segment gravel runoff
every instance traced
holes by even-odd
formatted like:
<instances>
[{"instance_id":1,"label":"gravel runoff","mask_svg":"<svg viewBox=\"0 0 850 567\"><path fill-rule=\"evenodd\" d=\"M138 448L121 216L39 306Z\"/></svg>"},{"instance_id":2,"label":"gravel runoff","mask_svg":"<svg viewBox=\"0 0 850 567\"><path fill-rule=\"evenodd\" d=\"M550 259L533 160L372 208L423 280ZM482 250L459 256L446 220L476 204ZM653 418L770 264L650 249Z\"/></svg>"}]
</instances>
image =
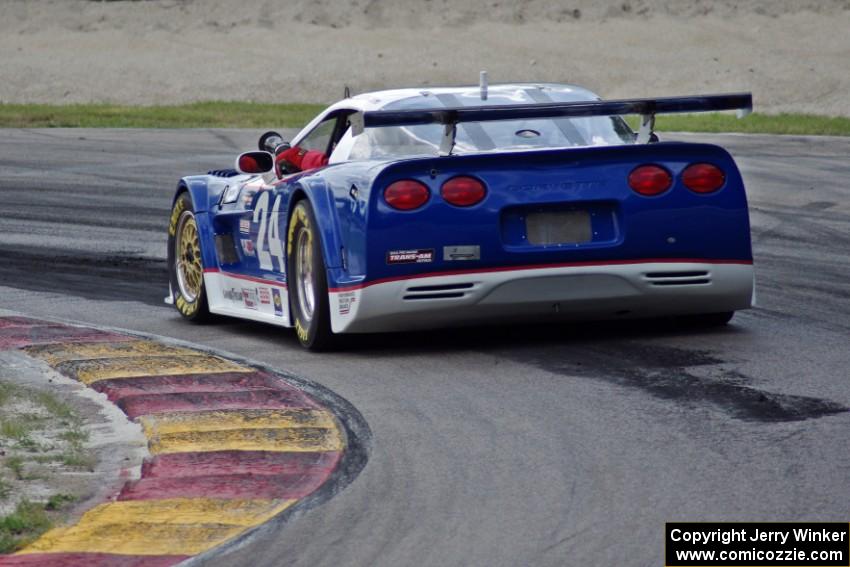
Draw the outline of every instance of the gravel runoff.
<instances>
[{"instance_id":1,"label":"gravel runoff","mask_svg":"<svg viewBox=\"0 0 850 567\"><path fill-rule=\"evenodd\" d=\"M264 0L166 0L94 2L86 0L0 0L0 102L74 103L95 101L135 104L162 104L214 99L283 102L336 100L348 84L356 92L403 85L420 86L477 82L478 70L488 69L492 81L561 81L582 84L609 98L752 90L759 111L788 111L850 116L850 3L846 0L718 0L591 0L506 2L502 0L290 0L281 3Z\"/></svg>"}]
</instances>

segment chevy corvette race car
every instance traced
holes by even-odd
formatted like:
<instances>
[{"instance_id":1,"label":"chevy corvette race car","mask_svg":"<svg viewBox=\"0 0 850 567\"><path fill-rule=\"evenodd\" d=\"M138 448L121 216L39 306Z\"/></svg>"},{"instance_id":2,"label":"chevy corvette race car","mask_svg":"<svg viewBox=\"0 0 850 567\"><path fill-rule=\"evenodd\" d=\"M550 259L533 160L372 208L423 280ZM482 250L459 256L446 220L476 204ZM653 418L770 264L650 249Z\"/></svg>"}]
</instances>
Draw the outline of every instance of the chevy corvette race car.
<instances>
[{"instance_id":1,"label":"chevy corvette race car","mask_svg":"<svg viewBox=\"0 0 850 567\"><path fill-rule=\"evenodd\" d=\"M295 328L301 344L311 349L327 348L338 334L393 331L499 321L687 316L712 324L726 323L735 311L750 307L754 289L748 208L741 174L729 153L715 145L658 141L652 130L657 113L735 110L746 114L753 104L749 94L606 101L581 88L557 83L391 90L351 96L327 108L287 144L273 131L260 137L260 150L239 155L234 168L181 178L175 194L169 227L170 302L188 319L201 320L215 313ZM640 130L634 133L621 116L640 114Z\"/></svg>"}]
</instances>

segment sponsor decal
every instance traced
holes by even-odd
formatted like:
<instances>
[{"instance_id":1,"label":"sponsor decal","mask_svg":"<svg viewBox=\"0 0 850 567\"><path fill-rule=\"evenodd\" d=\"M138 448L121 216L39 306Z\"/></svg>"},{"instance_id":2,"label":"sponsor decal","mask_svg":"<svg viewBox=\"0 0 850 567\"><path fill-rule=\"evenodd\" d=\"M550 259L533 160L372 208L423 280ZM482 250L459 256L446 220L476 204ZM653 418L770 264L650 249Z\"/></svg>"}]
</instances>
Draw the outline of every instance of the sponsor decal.
<instances>
[{"instance_id":1,"label":"sponsor decal","mask_svg":"<svg viewBox=\"0 0 850 567\"><path fill-rule=\"evenodd\" d=\"M256 289L252 288L242 288L242 297L244 306L248 309L257 310L258 308L258 294Z\"/></svg>"},{"instance_id":2,"label":"sponsor decal","mask_svg":"<svg viewBox=\"0 0 850 567\"><path fill-rule=\"evenodd\" d=\"M295 325L296 333L298 337L302 342L306 342L309 337L309 333L308 329L304 327L300 320L296 318L295 321Z\"/></svg>"},{"instance_id":3,"label":"sponsor decal","mask_svg":"<svg viewBox=\"0 0 850 567\"><path fill-rule=\"evenodd\" d=\"M258 287L259 296L259 300L261 304L271 304L271 293L269 288L263 287Z\"/></svg>"},{"instance_id":4,"label":"sponsor decal","mask_svg":"<svg viewBox=\"0 0 850 567\"><path fill-rule=\"evenodd\" d=\"M239 220L239 229L240 233L246 234L250 233L251 224L251 220L247 218L244 218Z\"/></svg>"},{"instance_id":5,"label":"sponsor decal","mask_svg":"<svg viewBox=\"0 0 850 567\"><path fill-rule=\"evenodd\" d=\"M349 314L353 305L356 301L356 292L345 292L338 294L339 316L345 316Z\"/></svg>"},{"instance_id":6,"label":"sponsor decal","mask_svg":"<svg viewBox=\"0 0 850 567\"><path fill-rule=\"evenodd\" d=\"M416 249L414 250L396 250L387 252L386 261L387 264L430 263L433 262L434 254L434 249Z\"/></svg>"},{"instance_id":7,"label":"sponsor decal","mask_svg":"<svg viewBox=\"0 0 850 567\"><path fill-rule=\"evenodd\" d=\"M281 294L279 289L275 288L272 288L272 291L274 307L275 315L282 317L283 315L283 307Z\"/></svg>"},{"instance_id":8,"label":"sponsor decal","mask_svg":"<svg viewBox=\"0 0 850 567\"><path fill-rule=\"evenodd\" d=\"M243 295L241 291L237 289L233 288L223 290L223 295L224 299L226 299L230 301L242 303L243 299Z\"/></svg>"},{"instance_id":9,"label":"sponsor decal","mask_svg":"<svg viewBox=\"0 0 850 567\"><path fill-rule=\"evenodd\" d=\"M243 253L247 257L254 257L256 254L256 252L253 241L249 239L240 239L241 246Z\"/></svg>"},{"instance_id":10,"label":"sponsor decal","mask_svg":"<svg viewBox=\"0 0 850 567\"><path fill-rule=\"evenodd\" d=\"M443 247L443 257L444 261L463 261L480 260L480 245L464 245L462 246L447 246Z\"/></svg>"}]
</instances>

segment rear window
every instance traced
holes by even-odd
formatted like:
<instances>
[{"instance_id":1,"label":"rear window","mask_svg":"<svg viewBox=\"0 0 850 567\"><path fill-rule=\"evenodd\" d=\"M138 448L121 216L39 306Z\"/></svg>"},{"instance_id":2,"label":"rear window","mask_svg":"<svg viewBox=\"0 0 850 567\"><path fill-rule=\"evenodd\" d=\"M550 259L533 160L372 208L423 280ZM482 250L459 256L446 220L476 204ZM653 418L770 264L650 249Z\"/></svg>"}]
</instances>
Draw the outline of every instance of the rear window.
<instances>
[{"instance_id":1,"label":"rear window","mask_svg":"<svg viewBox=\"0 0 850 567\"><path fill-rule=\"evenodd\" d=\"M622 117L598 117L519 120L458 124L454 154L510 150L619 145L634 143L634 134ZM365 159L438 154L443 127L437 123L428 125L369 128L356 139L350 155L350 159ZM540 95L540 90L531 88L490 97L484 102L477 96L459 94L413 97L389 104L383 109L392 110L441 107L517 104L540 102L568 102L580 99L563 92L553 91ZM545 96L547 100L541 101L540 96Z\"/></svg>"}]
</instances>

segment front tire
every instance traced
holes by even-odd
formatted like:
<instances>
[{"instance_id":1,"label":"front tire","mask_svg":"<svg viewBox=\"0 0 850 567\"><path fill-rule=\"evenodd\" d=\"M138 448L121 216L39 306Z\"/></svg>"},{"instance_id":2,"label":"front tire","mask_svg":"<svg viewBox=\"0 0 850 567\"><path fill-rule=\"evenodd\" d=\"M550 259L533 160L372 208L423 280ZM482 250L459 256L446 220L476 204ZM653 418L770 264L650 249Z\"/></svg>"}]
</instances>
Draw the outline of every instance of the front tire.
<instances>
[{"instance_id":1,"label":"front tire","mask_svg":"<svg viewBox=\"0 0 850 567\"><path fill-rule=\"evenodd\" d=\"M329 350L333 345L335 337L331 331L327 282L327 274L323 257L320 236L314 213L309 201L303 199L295 205L289 225L287 240L288 283L290 291L291 311L297 336L302 346L314 351Z\"/></svg>"},{"instance_id":2,"label":"front tire","mask_svg":"<svg viewBox=\"0 0 850 567\"><path fill-rule=\"evenodd\" d=\"M211 319L204 284L200 237L191 198L187 192L183 192L176 199L171 215L168 243L168 266L171 289L175 307L183 317L194 322L205 322Z\"/></svg>"}]
</instances>

